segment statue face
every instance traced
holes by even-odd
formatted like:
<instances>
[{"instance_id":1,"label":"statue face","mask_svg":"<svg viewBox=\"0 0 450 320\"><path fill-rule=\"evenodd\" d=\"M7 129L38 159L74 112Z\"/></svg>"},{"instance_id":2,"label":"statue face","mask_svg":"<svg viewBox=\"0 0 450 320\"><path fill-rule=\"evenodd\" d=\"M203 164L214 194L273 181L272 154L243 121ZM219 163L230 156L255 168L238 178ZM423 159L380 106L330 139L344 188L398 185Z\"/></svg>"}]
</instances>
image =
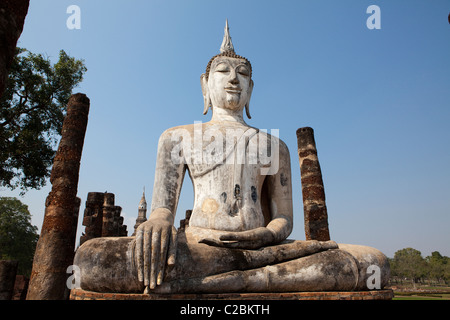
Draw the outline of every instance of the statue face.
<instances>
[{"instance_id":1,"label":"statue face","mask_svg":"<svg viewBox=\"0 0 450 320\"><path fill-rule=\"evenodd\" d=\"M209 96L214 107L224 108L234 110L243 110L244 106L249 103L253 86L253 83L250 77L250 68L245 60L228 57L217 57L212 64L207 85Z\"/></svg>"}]
</instances>

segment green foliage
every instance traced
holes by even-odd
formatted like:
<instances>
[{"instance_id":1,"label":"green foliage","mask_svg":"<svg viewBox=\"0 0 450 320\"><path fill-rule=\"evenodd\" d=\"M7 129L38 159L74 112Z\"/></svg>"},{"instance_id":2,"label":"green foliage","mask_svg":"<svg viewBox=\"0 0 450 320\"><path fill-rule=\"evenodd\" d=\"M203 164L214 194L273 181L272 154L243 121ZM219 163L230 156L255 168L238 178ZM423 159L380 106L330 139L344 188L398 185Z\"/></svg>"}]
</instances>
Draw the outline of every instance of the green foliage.
<instances>
[{"instance_id":1,"label":"green foliage","mask_svg":"<svg viewBox=\"0 0 450 320\"><path fill-rule=\"evenodd\" d=\"M57 142L60 136L67 104L73 89L82 81L86 68L83 61L70 57L61 49L58 62L52 65L49 59L44 57L40 54L33 54L25 49L17 48L17 52L10 70L6 89L0 100L0 185L13 189L18 187L22 190L22 194L30 188L38 189L45 185L46 180L49 176Z\"/></svg>"},{"instance_id":2,"label":"green foliage","mask_svg":"<svg viewBox=\"0 0 450 320\"><path fill-rule=\"evenodd\" d=\"M16 198L4 197L0 197L0 259L5 260L19 260L18 274L29 276L31 272L33 258L37 242L39 237L37 233L37 227L31 225L31 216L26 205Z\"/></svg>"},{"instance_id":3,"label":"green foliage","mask_svg":"<svg viewBox=\"0 0 450 320\"><path fill-rule=\"evenodd\" d=\"M391 268L393 275L397 275L412 279L416 282L419 278L423 276L425 272L425 261L421 255L421 252L415 249L411 248L406 248L396 252L393 259Z\"/></svg>"},{"instance_id":4,"label":"green foliage","mask_svg":"<svg viewBox=\"0 0 450 320\"><path fill-rule=\"evenodd\" d=\"M439 281L444 280L450 280L450 257L442 256L438 251L434 251L431 256L425 257L428 265L430 278Z\"/></svg>"},{"instance_id":5,"label":"green foliage","mask_svg":"<svg viewBox=\"0 0 450 320\"><path fill-rule=\"evenodd\" d=\"M391 277L395 279L409 279L416 283L424 279L437 281L446 283L450 281L450 257L442 256L438 251L432 252L431 256L423 258L420 251L412 248L407 248L396 251L393 259L390 259L391 273Z\"/></svg>"}]
</instances>

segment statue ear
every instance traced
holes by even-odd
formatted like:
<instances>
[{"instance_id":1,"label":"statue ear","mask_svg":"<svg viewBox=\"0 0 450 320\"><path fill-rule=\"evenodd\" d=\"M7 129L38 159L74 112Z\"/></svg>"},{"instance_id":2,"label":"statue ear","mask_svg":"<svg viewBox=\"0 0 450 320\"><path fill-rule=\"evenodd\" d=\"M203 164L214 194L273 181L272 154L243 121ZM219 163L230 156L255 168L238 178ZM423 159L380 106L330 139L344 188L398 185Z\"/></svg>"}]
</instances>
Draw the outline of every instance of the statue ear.
<instances>
[{"instance_id":1,"label":"statue ear","mask_svg":"<svg viewBox=\"0 0 450 320\"><path fill-rule=\"evenodd\" d=\"M249 106L251 97L254 84L253 80L251 80L249 85L248 94L248 99L246 104L245 105L246 113L248 118L251 119L250 111L249 110Z\"/></svg>"},{"instance_id":2,"label":"statue ear","mask_svg":"<svg viewBox=\"0 0 450 320\"><path fill-rule=\"evenodd\" d=\"M206 77L206 74L202 74L201 77L201 84L202 92L204 100L204 109L203 114L206 115L210 106L211 106L211 100L209 95L208 84Z\"/></svg>"}]
</instances>

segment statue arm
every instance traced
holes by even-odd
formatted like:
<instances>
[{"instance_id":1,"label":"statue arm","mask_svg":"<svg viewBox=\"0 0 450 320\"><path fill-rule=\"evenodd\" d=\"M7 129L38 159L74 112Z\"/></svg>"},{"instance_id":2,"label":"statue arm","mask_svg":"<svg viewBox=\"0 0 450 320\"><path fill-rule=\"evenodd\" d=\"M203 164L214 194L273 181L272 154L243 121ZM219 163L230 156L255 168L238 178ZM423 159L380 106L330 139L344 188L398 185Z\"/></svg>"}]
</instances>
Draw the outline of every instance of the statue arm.
<instances>
[{"instance_id":1,"label":"statue arm","mask_svg":"<svg viewBox=\"0 0 450 320\"><path fill-rule=\"evenodd\" d=\"M184 159L179 157L177 151L180 145L179 141L174 138L175 141L172 140L172 134L178 135L169 129L162 134L159 141L158 146L156 165L153 192L151 208L150 213L157 209L164 208L171 212L174 220L183 181L186 170L186 167ZM177 153L176 157L173 153Z\"/></svg>"},{"instance_id":2,"label":"statue arm","mask_svg":"<svg viewBox=\"0 0 450 320\"><path fill-rule=\"evenodd\" d=\"M164 276L166 267L171 267L175 264L176 242L176 230L173 225L184 175L186 170L184 161L177 161L172 158L172 153L175 143L171 138L170 131L165 131L159 140L151 209L149 219L140 225L136 233L136 238L135 255L139 281L143 281L147 292L148 288L152 289L161 284Z\"/></svg>"},{"instance_id":3,"label":"statue arm","mask_svg":"<svg viewBox=\"0 0 450 320\"><path fill-rule=\"evenodd\" d=\"M277 173L266 177L267 188L269 200L269 205L272 219L266 227L271 231L274 237L274 243L278 243L286 239L292 231L293 225L293 214L292 189L291 168L289 151L286 145L280 140L279 157L279 167Z\"/></svg>"}]
</instances>

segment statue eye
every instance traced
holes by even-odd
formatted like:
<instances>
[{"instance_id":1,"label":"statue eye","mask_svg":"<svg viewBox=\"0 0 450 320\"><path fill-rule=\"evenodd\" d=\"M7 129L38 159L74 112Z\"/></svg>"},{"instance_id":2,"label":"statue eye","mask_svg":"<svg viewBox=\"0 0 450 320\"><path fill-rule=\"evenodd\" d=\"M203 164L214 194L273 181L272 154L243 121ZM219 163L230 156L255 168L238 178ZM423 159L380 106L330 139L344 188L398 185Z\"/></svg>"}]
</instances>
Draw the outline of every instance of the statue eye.
<instances>
[{"instance_id":1,"label":"statue eye","mask_svg":"<svg viewBox=\"0 0 450 320\"><path fill-rule=\"evenodd\" d=\"M215 69L216 72L223 72L221 73L229 72L229 68L226 64L222 63L218 65L217 65Z\"/></svg>"},{"instance_id":2,"label":"statue eye","mask_svg":"<svg viewBox=\"0 0 450 320\"><path fill-rule=\"evenodd\" d=\"M249 72L247 68L243 66L239 67L238 66L237 72L242 75L245 76L249 76Z\"/></svg>"}]
</instances>

